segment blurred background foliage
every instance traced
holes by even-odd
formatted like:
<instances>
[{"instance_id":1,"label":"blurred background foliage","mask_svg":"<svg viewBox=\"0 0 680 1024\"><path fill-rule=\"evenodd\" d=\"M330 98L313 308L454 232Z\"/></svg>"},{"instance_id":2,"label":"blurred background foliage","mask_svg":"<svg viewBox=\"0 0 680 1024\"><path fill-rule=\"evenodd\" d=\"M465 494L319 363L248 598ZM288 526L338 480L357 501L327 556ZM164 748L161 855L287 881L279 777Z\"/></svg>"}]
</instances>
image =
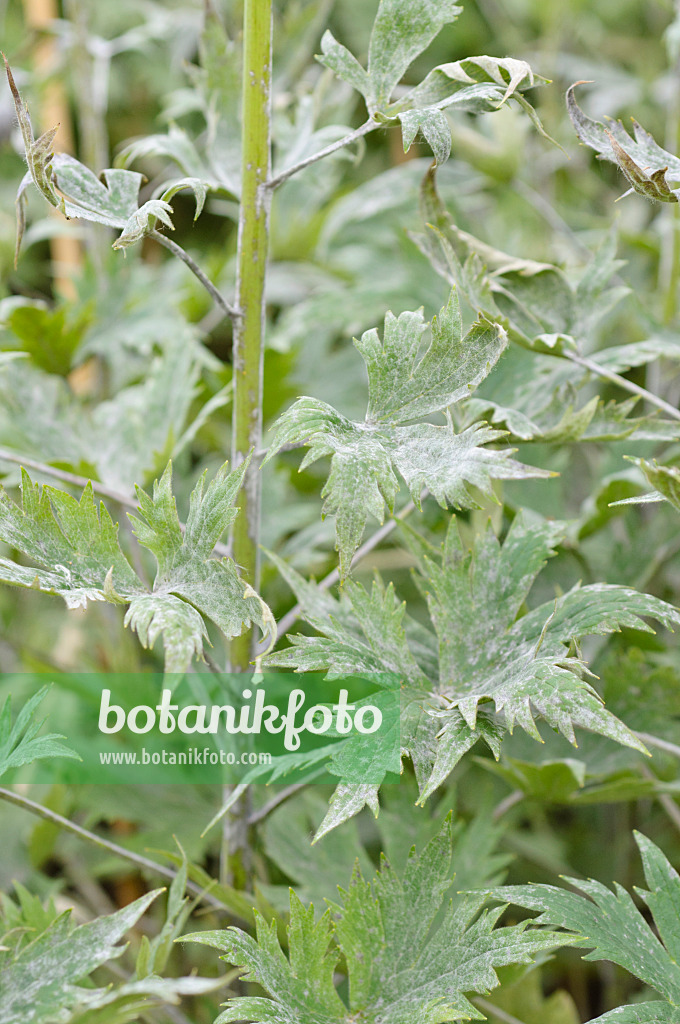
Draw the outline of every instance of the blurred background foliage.
<instances>
[{"instance_id":1,"label":"blurred background foliage","mask_svg":"<svg viewBox=\"0 0 680 1024\"><path fill-rule=\"evenodd\" d=\"M22 254L14 267L14 194L24 171L9 89L0 86L0 352L22 354L0 366L0 471L11 494L19 481L10 453L90 477L129 497L135 483L147 486L172 454L181 506L202 470L218 468L229 450L231 334L189 272L149 239L125 255L111 251L107 229L65 221L32 196ZM581 342L586 354L655 337L678 345L679 207L652 205L636 195L617 201L627 186L618 170L578 144L565 111L564 92L573 81L591 80L578 96L591 117L636 118L669 150L678 152L680 125L680 12L667 0L466 0L464 11L408 73L416 83L431 66L475 54L521 57L551 82L530 94L554 147L509 105L490 117L453 114L453 157L439 172L440 193L457 227L512 256L558 264L573 282L616 226L619 300ZM39 3L0 0L0 38L36 122L43 130L59 119L62 144L96 171L122 161L147 175L142 199L167 178L195 172L219 183L195 224L192 197L175 199L175 236L227 295L233 296L236 203L229 169L237 165L239 3L226 0L63 1L55 20L42 21ZM256 868L265 896L281 914L291 880L317 900L348 879L354 857L373 859L400 834L422 841L450 805L465 819L499 823L492 839L510 881L554 881L556 873L640 882L630 828L644 830L677 862L680 855L677 760L656 752L653 762L600 738L581 736L578 751L548 734L538 762L531 742L519 735L507 743L500 766L484 757L467 757L435 807L417 812L407 783L388 792L378 825L363 816L308 850L319 794L299 794L272 815L258 837ZM265 395L266 424L301 393L325 399L349 416L363 417L367 384L351 337L382 322L385 312L424 307L429 318L445 303L448 290L409 234L423 230L417 192L430 160L426 147L415 145L406 158L395 133L375 132L359 146L314 167L279 189L272 214ZM520 506L572 522L568 541L547 567L532 599L545 600L582 580L630 584L680 604L680 533L670 505L609 508L609 502L647 490L624 454L678 461L678 442L625 441L521 445L522 460L560 471L559 480L510 483L497 488L499 502L462 516L476 531L490 515L502 531ZM277 7L274 116L275 167L304 155L364 120L357 96L312 60L325 26L363 59L375 0L279 0ZM118 608L100 603L74 613L29 591L4 589L0 591L0 669L133 670L159 666L160 652L145 653L125 631ZM140 883L127 867L14 809L1 808L0 882L23 881L43 896L54 892L96 911L137 895ZM196 838L219 803L219 793L91 791L38 793L47 804L136 848L169 848L168 831L175 832L193 861L214 868L220 837ZM628 632L585 649L608 704L630 727L678 742L680 660L672 638ZM333 522L319 520L323 466L298 474L299 452L288 452L265 468L262 541L306 575L322 576L335 565ZM546 1003L531 981L509 978L498 1003L527 1023L568 1024L619 1004L632 982L614 969L566 953L542 969L543 991L570 990ZM511 346L480 396L516 405L528 383L541 376L562 402L626 398L617 387L579 375L559 380L551 358ZM360 580L379 570L420 613L409 560L395 535L356 567ZM660 358L625 375L678 407L678 362ZM290 608L293 598L272 568L265 566L263 594L278 616ZM429 499L420 524L440 536L449 517ZM125 511L109 502L125 540ZM190 947L177 955L194 964L202 955ZM194 1019L211 1020L208 999Z\"/></svg>"}]
</instances>

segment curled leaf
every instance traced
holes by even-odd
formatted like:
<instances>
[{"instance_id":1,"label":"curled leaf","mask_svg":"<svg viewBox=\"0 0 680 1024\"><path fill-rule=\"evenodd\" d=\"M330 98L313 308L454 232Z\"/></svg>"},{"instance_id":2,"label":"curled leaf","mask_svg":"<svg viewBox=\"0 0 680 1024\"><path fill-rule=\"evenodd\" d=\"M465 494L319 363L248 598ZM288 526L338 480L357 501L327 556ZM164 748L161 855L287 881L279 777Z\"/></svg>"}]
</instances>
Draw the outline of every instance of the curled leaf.
<instances>
[{"instance_id":1,"label":"curled leaf","mask_svg":"<svg viewBox=\"0 0 680 1024\"><path fill-rule=\"evenodd\" d=\"M654 201L676 203L680 194L680 185L673 188L671 181L680 182L680 158L663 149L647 131L632 118L633 138L626 130L620 121L613 121L607 126L588 117L574 100L575 86L587 83L579 82L571 86L567 92L566 100L568 113L580 141L596 151L600 159L607 160L618 165L634 191Z\"/></svg>"},{"instance_id":2,"label":"curled leaf","mask_svg":"<svg viewBox=\"0 0 680 1024\"><path fill-rule=\"evenodd\" d=\"M156 220L159 220L171 230L175 230L170 215L172 207L165 201L156 199L148 201L130 216L121 234L112 245L113 249L125 249L136 243L147 234L154 229Z\"/></svg>"}]
</instances>

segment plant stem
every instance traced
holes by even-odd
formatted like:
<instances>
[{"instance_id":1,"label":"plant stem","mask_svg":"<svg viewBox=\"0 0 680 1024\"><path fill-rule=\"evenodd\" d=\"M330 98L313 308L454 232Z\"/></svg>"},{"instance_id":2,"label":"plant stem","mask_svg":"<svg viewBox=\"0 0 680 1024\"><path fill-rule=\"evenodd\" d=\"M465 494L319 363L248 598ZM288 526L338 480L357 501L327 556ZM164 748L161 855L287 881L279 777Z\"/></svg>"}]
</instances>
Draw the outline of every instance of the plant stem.
<instances>
[{"instance_id":1,"label":"plant stem","mask_svg":"<svg viewBox=\"0 0 680 1024\"><path fill-rule=\"evenodd\" d=\"M318 161L339 150L348 146L379 127L378 123L370 117L364 124L341 139L285 170L273 178L266 181L267 190L273 190L291 177Z\"/></svg>"},{"instance_id":2,"label":"plant stem","mask_svg":"<svg viewBox=\"0 0 680 1024\"><path fill-rule=\"evenodd\" d=\"M358 548L351 561L350 568L354 566L384 540L394 529L400 521L406 518L415 507L414 501L409 501L396 515L385 523ZM302 605L298 603L280 619L277 625L277 640L282 638L297 620L302 610ZM340 575L338 566L321 580L317 586L321 589L328 589L339 581ZM421 503L427 494L426 490L421 495Z\"/></svg>"},{"instance_id":3,"label":"plant stem","mask_svg":"<svg viewBox=\"0 0 680 1024\"><path fill-rule=\"evenodd\" d=\"M189 254L180 246L157 230L150 231L148 235L182 261L187 266L200 282L216 303L220 306L224 313L234 321L238 320L240 316L239 310L228 303L219 291Z\"/></svg>"},{"instance_id":4,"label":"plant stem","mask_svg":"<svg viewBox=\"0 0 680 1024\"><path fill-rule=\"evenodd\" d=\"M174 880L177 875L176 871L108 840L80 826L59 814L19 794L0 786L0 799L13 804L48 821L90 843L140 867L153 872L169 880ZM193 882L188 880L187 888L213 906L222 908L223 904Z\"/></svg>"},{"instance_id":5,"label":"plant stem","mask_svg":"<svg viewBox=\"0 0 680 1024\"><path fill-rule=\"evenodd\" d=\"M479 1008L495 1017L506 1024L525 1024L520 1019L508 1013L501 1008L497 1007L487 1000L481 997L475 997L473 1001Z\"/></svg>"},{"instance_id":6,"label":"plant stem","mask_svg":"<svg viewBox=\"0 0 680 1024\"><path fill-rule=\"evenodd\" d=\"M232 468L238 467L251 451L258 451L262 445L262 411L265 311L265 290L270 194L264 187L269 177L271 138L272 0L245 0L243 22L242 133L241 193L238 230L236 304L239 315L234 321L233 342L233 373ZM252 459L236 501L240 511L232 535L232 554L245 582L257 591L259 587L260 485L258 460ZM250 812L250 794L246 789L236 811L225 815L223 823L220 875L222 880L241 888L245 886L251 863L247 819ZM246 672L255 653L255 631L250 629L230 643L230 669L235 672ZM228 805L232 787L224 787L224 803Z\"/></svg>"},{"instance_id":7,"label":"plant stem","mask_svg":"<svg viewBox=\"0 0 680 1024\"><path fill-rule=\"evenodd\" d=\"M242 120L242 188L238 236L236 304L240 314L234 325L233 354L234 401L233 410L232 465L235 469L251 451L261 449L265 302L264 292L267 254L270 195L265 186L269 176L272 39L272 0L245 0ZM257 591L259 584L260 485L258 464L252 461L237 499L240 513L233 530L233 556L246 582ZM254 631L250 630L231 643L231 663L233 671L246 671L253 656Z\"/></svg>"},{"instance_id":8,"label":"plant stem","mask_svg":"<svg viewBox=\"0 0 680 1024\"><path fill-rule=\"evenodd\" d=\"M565 349L563 356L573 362L584 367L600 377L609 380L622 388L656 406L675 419L680 420L680 411L648 390L628 380L624 377L599 365L596 361L569 351Z\"/></svg>"},{"instance_id":9,"label":"plant stem","mask_svg":"<svg viewBox=\"0 0 680 1024\"><path fill-rule=\"evenodd\" d=\"M307 783L295 783L283 788L277 793L264 805L251 813L248 819L248 825L251 827L265 819L272 811L282 803L306 787Z\"/></svg>"},{"instance_id":10,"label":"plant stem","mask_svg":"<svg viewBox=\"0 0 680 1024\"><path fill-rule=\"evenodd\" d=\"M645 732L636 732L635 735L647 745L669 753L680 759L680 746Z\"/></svg>"},{"instance_id":11,"label":"plant stem","mask_svg":"<svg viewBox=\"0 0 680 1024\"><path fill-rule=\"evenodd\" d=\"M11 452L0 447L0 461L7 461L25 467L70 484L76 487L85 487L89 482L94 492L99 494L126 507L136 510L138 503L134 498L87 478Z\"/></svg>"}]
</instances>

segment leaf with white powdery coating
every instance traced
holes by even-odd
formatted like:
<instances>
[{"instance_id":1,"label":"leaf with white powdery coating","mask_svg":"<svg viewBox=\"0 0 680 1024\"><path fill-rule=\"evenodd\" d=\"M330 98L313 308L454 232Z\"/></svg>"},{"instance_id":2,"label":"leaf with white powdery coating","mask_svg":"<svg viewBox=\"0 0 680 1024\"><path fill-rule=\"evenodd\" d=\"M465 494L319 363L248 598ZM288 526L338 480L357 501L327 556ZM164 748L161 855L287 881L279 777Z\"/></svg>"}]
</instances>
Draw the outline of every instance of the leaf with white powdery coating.
<instances>
[{"instance_id":1,"label":"leaf with white powdery coating","mask_svg":"<svg viewBox=\"0 0 680 1024\"><path fill-rule=\"evenodd\" d=\"M179 1003L181 995L198 996L215 988L215 980L192 977L168 978L146 977L100 988L90 983L89 975L95 970L123 953L125 946L118 944L162 890L156 890L111 915L101 917L75 928L69 910L54 919L44 915L37 934L19 947L17 952L0 951L0 999L3 1009L3 1024L42 1024L46 1021L57 1021L61 1024L91 1024L102 1021L118 1024L135 1021L157 1006ZM35 930L35 916L31 932Z\"/></svg>"},{"instance_id":2,"label":"leaf with white powdery coating","mask_svg":"<svg viewBox=\"0 0 680 1024\"><path fill-rule=\"evenodd\" d=\"M644 618L653 618L671 629L680 622L680 613L667 603L624 587L602 584L578 587L522 614L534 580L565 534L566 524L528 519L517 515L502 546L490 529L465 551L453 518L443 548L433 547L404 523L399 526L419 567L415 580L427 600L434 633L409 619L392 586L385 587L378 578L370 592L348 580L338 601L304 580L280 559L273 558L301 605L301 616L322 635L289 635L290 646L268 656L265 663L298 673L326 671L329 680L354 675L379 680L384 672L384 685L400 692L401 752L412 760L420 792L419 801L424 802L445 780L466 752L481 739L498 759L504 734L518 725L540 742L537 722L542 719L574 745L577 726L643 752L645 746L603 703L595 689L585 680L585 662L569 653L569 645L587 635L607 634L625 627L651 631ZM376 814L378 786L338 787L317 838L370 803Z\"/></svg>"},{"instance_id":3,"label":"leaf with white powdery coating","mask_svg":"<svg viewBox=\"0 0 680 1024\"><path fill-rule=\"evenodd\" d=\"M607 126L588 117L577 104L574 97L575 84L567 91L567 109L574 128L581 142L595 150L601 158L617 164L634 190L649 199L669 203L678 203L680 194L680 186L672 187L668 181L680 182L680 159L658 145L652 136L633 119L633 139L619 121L609 121Z\"/></svg>"},{"instance_id":4,"label":"leaf with white powdery coating","mask_svg":"<svg viewBox=\"0 0 680 1024\"><path fill-rule=\"evenodd\" d=\"M127 248L153 230L158 219L172 231L173 225L169 215L173 211L167 199L183 188L192 188L196 196L198 216L205 200L206 183L196 178L188 178L169 186L162 199L151 199L139 208L137 196L144 176L139 173L118 168L110 168L102 171L104 183L87 167L68 154L54 153L53 144L58 125L35 139L27 107L16 86L9 64L3 54L8 81L21 131L29 170L20 184L16 200L17 215L16 262L25 228L26 188L32 181L46 200L67 218L79 218L124 230L112 248Z\"/></svg>"},{"instance_id":5,"label":"leaf with white powdery coating","mask_svg":"<svg viewBox=\"0 0 680 1024\"><path fill-rule=\"evenodd\" d=\"M427 327L421 310L386 316L382 340L375 328L365 332L355 344L366 364L369 384L368 407L364 423L351 422L326 403L306 396L300 399L278 420L267 460L288 443L304 442L310 449L302 463L301 470L323 456L332 456L330 474L322 492L325 514L334 514L342 578L347 576L353 555L360 544L368 514L382 522L385 502L391 511L399 488L397 472L406 483L417 506L425 486L443 507L476 508L473 486L488 495L492 493L492 480L551 476L545 471L521 464L511 458L512 450L489 450L485 446L506 436L478 422L457 435L451 426L408 422L443 411L467 396L487 376L506 346L504 329L482 317L464 334L457 294L453 290L448 303L432 321L430 347L421 355L423 335Z\"/></svg>"},{"instance_id":6,"label":"leaf with white powdery coating","mask_svg":"<svg viewBox=\"0 0 680 1024\"><path fill-rule=\"evenodd\" d=\"M620 1007L593 1020L589 1024L676 1024L680 1010L680 916L680 878L660 849L644 835L636 832L635 837L641 856L649 891L636 890L650 910L657 936L624 888L617 884L614 891L593 880L565 879L580 893L575 893L549 885L509 886L486 890L486 896L539 912L538 923L565 928L570 932L568 943L591 949L583 958L590 961L608 960L622 967L662 995L663 1001L646 1002Z\"/></svg>"},{"instance_id":7,"label":"leaf with white powdery coating","mask_svg":"<svg viewBox=\"0 0 680 1024\"><path fill-rule=\"evenodd\" d=\"M202 616L210 618L228 638L234 638L250 625L259 626L272 642L275 635L275 624L269 607L238 575L235 563L230 558L211 558L215 545L239 512L233 505L247 466L247 461L229 474L225 463L204 491L205 472L192 492L184 536L181 530L172 489L172 473L169 465L160 481L155 483L152 497L138 488L139 516L129 516L139 543L151 550L159 565L152 593L132 602L125 621L135 628L140 625L149 643L162 631L166 645L176 636L172 649L181 648L183 661L192 649L202 651L201 632Z\"/></svg>"},{"instance_id":8,"label":"leaf with white powdery coating","mask_svg":"<svg viewBox=\"0 0 680 1024\"><path fill-rule=\"evenodd\" d=\"M139 517L130 516L139 542L153 552L159 567L152 593L135 573L118 544L118 530L102 503L98 511L89 482L79 501L56 488L34 484L22 469L22 509L0 488L0 540L23 552L36 567L25 566L6 558L0 559L0 582L26 587L61 596L69 608L85 607L89 599L129 605L124 622L136 631L143 646L149 647L162 635L165 648L165 669L170 672L184 672L194 657L202 657L207 631L204 617L211 619L227 638L237 636L250 625L257 625L274 642L275 624L269 608L239 576L233 559L212 557L216 543L239 513L233 504L244 472L244 466L229 474L225 464L205 489L205 473L193 491L184 535L181 528L172 491L172 471L170 463L159 483L155 483L152 497L138 488Z\"/></svg>"},{"instance_id":9,"label":"leaf with white powdery coating","mask_svg":"<svg viewBox=\"0 0 680 1024\"><path fill-rule=\"evenodd\" d=\"M403 874L399 875L384 858L373 882L366 881L357 865L347 890L340 889L340 903L329 903L329 910L315 925L313 908L305 909L293 891L290 898L289 957L284 955L277 936L275 920L269 926L259 917L255 940L236 928L184 936L181 941L195 941L220 950L225 961L247 969L247 978L260 984L269 996L233 997L215 1024L249 1019L257 1024L312 1024L341 1024L353 1019L375 1024L445 1024L461 1018L483 1020L485 1016L465 997L471 993L485 994L500 984L495 969L508 964L531 964L535 955L561 944L563 937L522 924L496 928L501 911L479 913L483 899L470 895L447 905L444 898L451 885L452 836L450 815L439 834L419 854L412 848ZM341 951L349 986L346 1006L335 988L333 975ZM339 949L329 945L333 937Z\"/></svg>"}]
</instances>

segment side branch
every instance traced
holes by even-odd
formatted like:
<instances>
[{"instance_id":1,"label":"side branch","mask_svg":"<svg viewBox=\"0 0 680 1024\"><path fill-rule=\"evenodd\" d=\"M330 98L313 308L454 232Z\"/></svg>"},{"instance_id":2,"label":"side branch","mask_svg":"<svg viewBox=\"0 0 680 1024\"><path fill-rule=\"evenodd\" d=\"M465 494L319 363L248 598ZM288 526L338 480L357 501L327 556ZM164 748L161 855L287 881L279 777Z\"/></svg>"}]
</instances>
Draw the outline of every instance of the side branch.
<instances>
[{"instance_id":1,"label":"side branch","mask_svg":"<svg viewBox=\"0 0 680 1024\"><path fill-rule=\"evenodd\" d=\"M396 515L385 523L358 548L352 559L350 568L355 566L358 562L380 544L386 537L390 535L399 522L403 520L415 509L414 501L409 501ZM277 630L277 641L283 637L299 617L302 606L298 603L278 621ZM336 567L321 580L317 586L321 589L328 589L339 581L340 575L339 568ZM429 493L425 490L421 495L421 502Z\"/></svg>"},{"instance_id":2,"label":"side branch","mask_svg":"<svg viewBox=\"0 0 680 1024\"><path fill-rule=\"evenodd\" d=\"M177 871L116 844L86 829L67 818L20 794L0 786L0 799L19 807L98 847L146 870L151 871L170 881L174 880L177 875ZM224 904L195 883L189 880L186 885L188 889L216 908L224 909Z\"/></svg>"},{"instance_id":3,"label":"side branch","mask_svg":"<svg viewBox=\"0 0 680 1024\"><path fill-rule=\"evenodd\" d=\"M662 410L676 420L680 420L680 411L658 396L620 375L600 365L595 361L567 350L564 353L564 357L588 370L601 378L611 381L630 393L642 398L649 403Z\"/></svg>"},{"instance_id":4,"label":"side branch","mask_svg":"<svg viewBox=\"0 0 680 1024\"><path fill-rule=\"evenodd\" d=\"M379 127L377 122L371 118L362 125L348 135L280 173L266 182L264 187L270 190L274 190L284 182L307 167L339 150L348 146Z\"/></svg>"},{"instance_id":5,"label":"side branch","mask_svg":"<svg viewBox=\"0 0 680 1024\"><path fill-rule=\"evenodd\" d=\"M150 231L148 235L182 261L191 271L225 314L235 321L240 319L240 312L226 301L220 292L205 274L189 254L180 246L157 230Z\"/></svg>"}]
</instances>

